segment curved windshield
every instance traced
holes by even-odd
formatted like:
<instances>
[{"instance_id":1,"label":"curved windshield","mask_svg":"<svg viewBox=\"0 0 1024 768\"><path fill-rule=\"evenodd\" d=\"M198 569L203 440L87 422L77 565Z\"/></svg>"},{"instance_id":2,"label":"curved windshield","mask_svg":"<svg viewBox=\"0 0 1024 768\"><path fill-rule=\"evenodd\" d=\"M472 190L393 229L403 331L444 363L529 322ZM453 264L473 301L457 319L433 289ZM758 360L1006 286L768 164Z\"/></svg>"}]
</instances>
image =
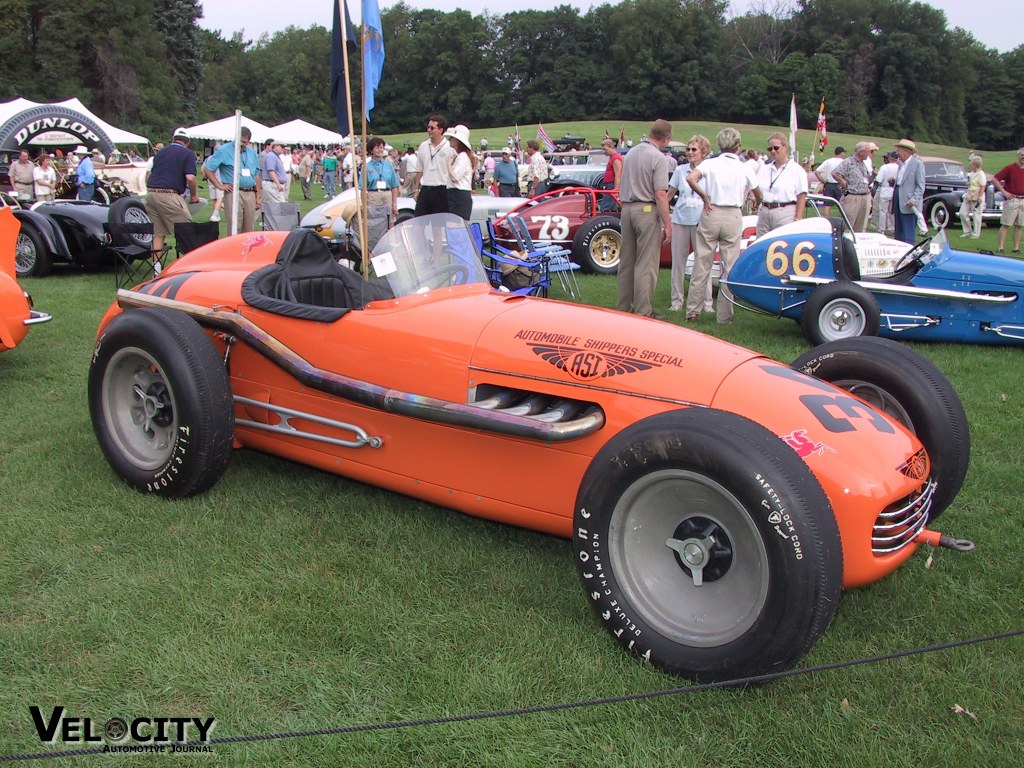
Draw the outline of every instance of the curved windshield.
<instances>
[{"instance_id":1,"label":"curved windshield","mask_svg":"<svg viewBox=\"0 0 1024 768\"><path fill-rule=\"evenodd\" d=\"M371 276L387 282L395 298L420 293L439 288L476 283L489 285L474 236L466 221L452 214L435 214L410 219L397 225L385 234L374 249L370 261Z\"/></svg>"}]
</instances>

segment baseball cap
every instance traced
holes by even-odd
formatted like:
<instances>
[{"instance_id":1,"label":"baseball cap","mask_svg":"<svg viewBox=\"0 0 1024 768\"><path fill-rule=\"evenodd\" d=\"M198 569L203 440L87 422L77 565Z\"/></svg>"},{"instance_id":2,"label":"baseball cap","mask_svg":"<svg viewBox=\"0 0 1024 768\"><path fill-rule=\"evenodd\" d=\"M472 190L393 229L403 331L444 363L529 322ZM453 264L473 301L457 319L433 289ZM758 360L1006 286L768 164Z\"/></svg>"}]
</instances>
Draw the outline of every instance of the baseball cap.
<instances>
[{"instance_id":1,"label":"baseball cap","mask_svg":"<svg viewBox=\"0 0 1024 768\"><path fill-rule=\"evenodd\" d=\"M186 140L190 140L190 137L184 127L179 127L175 129L172 139L182 138Z\"/></svg>"}]
</instances>

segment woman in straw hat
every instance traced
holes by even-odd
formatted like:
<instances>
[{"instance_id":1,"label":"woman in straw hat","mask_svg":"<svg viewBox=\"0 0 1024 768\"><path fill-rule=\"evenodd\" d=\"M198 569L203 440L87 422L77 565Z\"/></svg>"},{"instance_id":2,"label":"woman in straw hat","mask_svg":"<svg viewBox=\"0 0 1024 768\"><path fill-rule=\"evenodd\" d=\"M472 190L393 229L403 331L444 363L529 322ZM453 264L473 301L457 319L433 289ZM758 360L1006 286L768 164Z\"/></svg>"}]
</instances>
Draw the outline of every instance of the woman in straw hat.
<instances>
[{"instance_id":1,"label":"woman in straw hat","mask_svg":"<svg viewBox=\"0 0 1024 768\"><path fill-rule=\"evenodd\" d=\"M456 154L449 160L447 188L448 204L449 211L469 221L472 213L472 185L477 161L471 146L469 129L464 125L459 124L444 133Z\"/></svg>"}]
</instances>

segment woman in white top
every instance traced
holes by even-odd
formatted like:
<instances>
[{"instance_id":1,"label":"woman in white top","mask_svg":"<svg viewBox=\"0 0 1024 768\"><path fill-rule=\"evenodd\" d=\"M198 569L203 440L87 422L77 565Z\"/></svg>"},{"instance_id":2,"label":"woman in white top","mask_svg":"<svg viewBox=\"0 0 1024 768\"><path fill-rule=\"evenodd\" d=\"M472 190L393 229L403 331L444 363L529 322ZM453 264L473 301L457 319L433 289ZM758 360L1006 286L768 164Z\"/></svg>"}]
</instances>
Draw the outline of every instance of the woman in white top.
<instances>
[{"instance_id":1,"label":"woman in white top","mask_svg":"<svg viewBox=\"0 0 1024 768\"><path fill-rule=\"evenodd\" d=\"M447 184L448 211L470 221L472 210L472 185L475 171L476 159L471 147L469 129L464 125L456 125L444 133L455 152L454 156L449 159Z\"/></svg>"},{"instance_id":2,"label":"woman in white top","mask_svg":"<svg viewBox=\"0 0 1024 768\"><path fill-rule=\"evenodd\" d=\"M677 190L677 197L671 214L672 228L671 250L672 254L670 311L683 311L685 304L684 284L686 263L690 253L695 248L697 224L703 211L703 200L689 185L686 180L687 174L711 153L710 139L698 134L688 140L686 150L687 162L676 167L669 182L670 190ZM703 311L713 311L712 292L712 282L708 280ZM686 319L692 323L699 319L699 315L692 315Z\"/></svg>"},{"instance_id":3,"label":"woman in white top","mask_svg":"<svg viewBox=\"0 0 1024 768\"><path fill-rule=\"evenodd\" d=\"M36 200L49 202L55 200L56 172L52 165L50 155L44 152L39 159L39 164L33 169L34 195Z\"/></svg>"},{"instance_id":4,"label":"woman in white top","mask_svg":"<svg viewBox=\"0 0 1024 768\"><path fill-rule=\"evenodd\" d=\"M969 163L968 186L959 213L963 230L961 237L980 239L982 215L987 178L982 168L982 156L973 153Z\"/></svg>"}]
</instances>

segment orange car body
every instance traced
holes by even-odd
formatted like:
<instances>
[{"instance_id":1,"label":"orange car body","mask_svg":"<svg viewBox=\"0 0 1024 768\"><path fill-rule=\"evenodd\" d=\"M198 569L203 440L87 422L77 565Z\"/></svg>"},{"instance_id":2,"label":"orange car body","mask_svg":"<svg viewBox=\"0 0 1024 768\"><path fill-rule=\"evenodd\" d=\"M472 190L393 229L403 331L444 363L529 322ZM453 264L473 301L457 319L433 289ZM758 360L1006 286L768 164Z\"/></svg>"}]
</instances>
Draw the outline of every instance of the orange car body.
<instances>
[{"instance_id":1,"label":"orange car body","mask_svg":"<svg viewBox=\"0 0 1024 768\"><path fill-rule=\"evenodd\" d=\"M33 310L30 297L20 286L16 278L15 253L20 225L9 208L3 207L0 211L0 351L11 350L26 337L30 325L45 322L50 319L49 315Z\"/></svg>"},{"instance_id":2,"label":"orange car body","mask_svg":"<svg viewBox=\"0 0 1024 768\"><path fill-rule=\"evenodd\" d=\"M846 588L874 582L897 568L916 550L924 522L908 522L906 540L892 553L873 552L872 539L883 513L927 496L931 464L919 440L896 422L843 391L748 350L676 325L607 310L496 292L485 284L457 285L370 303L330 323L299 319L256 308L243 300L242 283L251 272L274 262L287 233L267 232L222 239L181 258L154 280L123 293L104 318L99 334L114 315L135 307L166 306L194 316L229 361L236 447L257 449L473 515L565 537L573 536L574 507L581 479L597 453L612 436L647 416L680 409L713 407L742 415L770 429L803 458L830 498L841 534ZM475 404L490 392L510 389L585 404L591 417L570 434L524 428L521 418L483 413ZM781 514L774 527L798 556L807 543ZM359 447L350 446L353 424L373 439Z\"/></svg>"}]
</instances>

